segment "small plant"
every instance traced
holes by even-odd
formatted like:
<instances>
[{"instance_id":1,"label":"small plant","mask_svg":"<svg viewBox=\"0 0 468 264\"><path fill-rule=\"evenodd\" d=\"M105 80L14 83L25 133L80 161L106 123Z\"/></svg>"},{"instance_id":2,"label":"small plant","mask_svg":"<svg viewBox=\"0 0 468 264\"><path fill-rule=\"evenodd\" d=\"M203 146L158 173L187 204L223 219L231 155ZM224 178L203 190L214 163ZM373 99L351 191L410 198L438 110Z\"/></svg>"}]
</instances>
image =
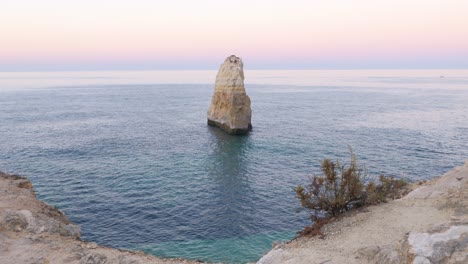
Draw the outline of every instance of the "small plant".
<instances>
[{"instance_id":1,"label":"small plant","mask_svg":"<svg viewBox=\"0 0 468 264\"><path fill-rule=\"evenodd\" d=\"M356 157L350 148L351 161L348 165L342 164L338 161L334 162L329 159L324 159L321 163L322 176L313 175L310 179L310 183L304 186L300 185L296 187L296 196L300 201L302 207L312 211L311 218L315 225L307 228L313 232L304 233L307 229L302 232L301 235L315 235L320 234L320 228L326 221L325 220L338 215L353 208L384 202L389 198L394 199L400 195L402 189L407 183L403 180L397 180L392 177L388 177L381 175L378 179L378 183L369 176L365 166L358 165Z\"/></svg>"},{"instance_id":2,"label":"small plant","mask_svg":"<svg viewBox=\"0 0 468 264\"><path fill-rule=\"evenodd\" d=\"M371 180L367 183L365 195L365 205L375 204L385 202L389 199L396 199L402 196L404 192L404 188L407 184L406 180L400 179L396 179L393 177L387 177L381 174L378 179L379 179L379 184L376 184L374 180Z\"/></svg>"}]
</instances>

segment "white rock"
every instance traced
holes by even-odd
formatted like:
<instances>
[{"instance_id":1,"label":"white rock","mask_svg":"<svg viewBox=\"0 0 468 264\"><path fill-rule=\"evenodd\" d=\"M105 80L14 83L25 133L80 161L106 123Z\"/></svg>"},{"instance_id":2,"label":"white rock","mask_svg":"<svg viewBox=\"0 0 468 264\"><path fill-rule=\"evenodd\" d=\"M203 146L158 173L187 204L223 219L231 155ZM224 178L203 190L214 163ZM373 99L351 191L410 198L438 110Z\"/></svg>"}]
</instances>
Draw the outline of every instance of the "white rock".
<instances>
[{"instance_id":1,"label":"white rock","mask_svg":"<svg viewBox=\"0 0 468 264\"><path fill-rule=\"evenodd\" d=\"M234 55L230 55L221 66L216 77L215 89L207 115L209 124L220 128L231 134L246 134L252 129L251 118L250 98L246 93L244 85L244 76L242 60Z\"/></svg>"}]
</instances>

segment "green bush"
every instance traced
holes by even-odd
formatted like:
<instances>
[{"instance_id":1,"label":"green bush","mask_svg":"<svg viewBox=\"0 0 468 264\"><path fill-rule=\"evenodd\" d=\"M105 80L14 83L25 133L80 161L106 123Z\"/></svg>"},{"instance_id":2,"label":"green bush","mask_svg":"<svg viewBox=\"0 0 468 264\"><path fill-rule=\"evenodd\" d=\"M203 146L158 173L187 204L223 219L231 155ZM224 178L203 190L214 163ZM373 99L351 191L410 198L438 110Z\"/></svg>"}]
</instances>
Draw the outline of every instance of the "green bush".
<instances>
[{"instance_id":1,"label":"green bush","mask_svg":"<svg viewBox=\"0 0 468 264\"><path fill-rule=\"evenodd\" d=\"M377 181L374 178L369 176L365 166L358 164L356 157L350 147L350 153L351 159L349 164L343 164L338 161L334 162L329 159L324 159L321 163L321 167L322 175L318 176L315 175L310 178L310 182L304 186L300 185L296 187L296 196L300 201L302 207L312 211L311 219L316 223L324 223L323 219L338 215L350 209L377 203L386 202L388 198L394 199L400 195L403 187L407 184L404 180L397 180L392 177L380 176Z\"/></svg>"}]
</instances>

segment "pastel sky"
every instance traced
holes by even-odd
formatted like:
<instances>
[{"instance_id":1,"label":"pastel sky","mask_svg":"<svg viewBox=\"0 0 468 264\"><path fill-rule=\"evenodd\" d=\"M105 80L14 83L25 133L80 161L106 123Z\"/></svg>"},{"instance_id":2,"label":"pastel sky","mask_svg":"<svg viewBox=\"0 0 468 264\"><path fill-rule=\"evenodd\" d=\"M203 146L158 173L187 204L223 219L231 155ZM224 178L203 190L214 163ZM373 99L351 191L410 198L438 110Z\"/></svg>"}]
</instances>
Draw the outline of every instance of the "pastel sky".
<instances>
[{"instance_id":1,"label":"pastel sky","mask_svg":"<svg viewBox=\"0 0 468 264\"><path fill-rule=\"evenodd\" d=\"M0 0L0 71L67 70L137 70L160 69L216 69L226 56L234 54L242 57L247 69L317 69L396 68L468 68L468 0L462 0L229 0L167 0L163 1L153 0Z\"/></svg>"}]
</instances>

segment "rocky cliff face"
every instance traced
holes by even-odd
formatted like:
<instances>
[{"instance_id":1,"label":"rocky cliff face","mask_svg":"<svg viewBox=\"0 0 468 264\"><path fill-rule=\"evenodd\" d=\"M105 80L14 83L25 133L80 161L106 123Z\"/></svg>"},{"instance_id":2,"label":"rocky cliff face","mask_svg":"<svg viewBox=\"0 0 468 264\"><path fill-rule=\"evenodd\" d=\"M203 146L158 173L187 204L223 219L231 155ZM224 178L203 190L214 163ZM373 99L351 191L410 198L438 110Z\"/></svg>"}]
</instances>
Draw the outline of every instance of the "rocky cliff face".
<instances>
[{"instance_id":1,"label":"rocky cliff face","mask_svg":"<svg viewBox=\"0 0 468 264\"><path fill-rule=\"evenodd\" d=\"M242 60L234 55L230 55L221 66L216 77L215 89L208 112L208 125L216 126L231 134L246 134L252 129L251 118L250 98L246 93L244 85L244 76Z\"/></svg>"},{"instance_id":2,"label":"rocky cliff face","mask_svg":"<svg viewBox=\"0 0 468 264\"><path fill-rule=\"evenodd\" d=\"M0 264L16 264L20 263L43 264L65 263L76 264L103 264L107 263L124 264L186 264L199 263L181 259L161 259L141 252L115 249L100 246L95 243L80 241L80 227L70 222L65 214L56 208L36 199L32 184L29 180L21 176L5 174L0 171Z\"/></svg>"},{"instance_id":3,"label":"rocky cliff face","mask_svg":"<svg viewBox=\"0 0 468 264\"><path fill-rule=\"evenodd\" d=\"M325 235L325 239L301 237L285 244L278 245L261 259L256 264L275 264L292 263L297 264L342 263L359 264L363 263L396 264L406 263L419 264L444 263L468 263L468 160L464 165L453 169L441 177L428 182L413 186L415 189L403 198L387 203L360 209L350 213L346 216L322 227L322 231Z\"/></svg>"}]
</instances>

